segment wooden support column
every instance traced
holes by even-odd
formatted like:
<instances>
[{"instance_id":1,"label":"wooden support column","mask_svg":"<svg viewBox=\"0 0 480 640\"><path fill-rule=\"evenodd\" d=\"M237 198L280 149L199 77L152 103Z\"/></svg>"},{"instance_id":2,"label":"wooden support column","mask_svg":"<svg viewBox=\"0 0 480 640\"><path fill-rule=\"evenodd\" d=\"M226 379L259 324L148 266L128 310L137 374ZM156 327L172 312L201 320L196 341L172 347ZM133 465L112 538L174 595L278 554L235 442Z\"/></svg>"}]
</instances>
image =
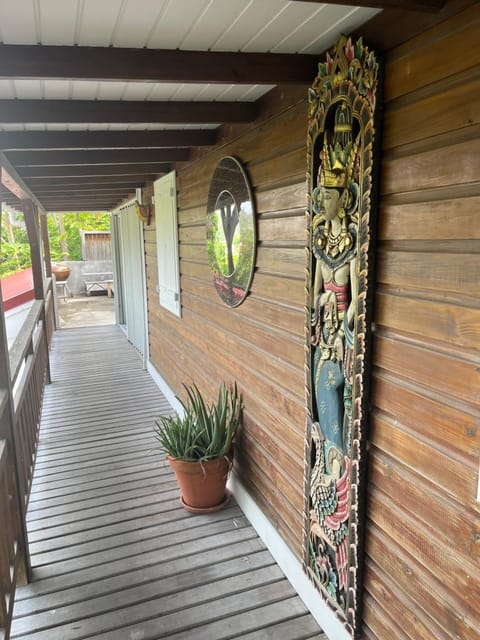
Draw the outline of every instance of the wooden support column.
<instances>
[{"instance_id":1,"label":"wooden support column","mask_svg":"<svg viewBox=\"0 0 480 640\"><path fill-rule=\"evenodd\" d=\"M25 221L30 247L33 278L35 299L44 300L44 280L43 263L40 242L39 226L37 208L31 200L21 200L21 208L24 214Z\"/></svg>"},{"instance_id":2,"label":"wooden support column","mask_svg":"<svg viewBox=\"0 0 480 640\"><path fill-rule=\"evenodd\" d=\"M48 278L52 276L51 260L50 245L49 240L47 219L47 215L45 211L39 211L40 218L40 222L41 234L43 246L43 251L45 266L45 273Z\"/></svg>"},{"instance_id":3,"label":"wooden support column","mask_svg":"<svg viewBox=\"0 0 480 640\"><path fill-rule=\"evenodd\" d=\"M41 318L43 325L43 332L47 347L47 355L49 350L48 340L46 327L45 296L43 261L40 242L39 219L37 209L37 205L29 199L25 200L21 200L21 208L23 212L30 246L32 268L35 300L43 300L43 311ZM49 360L47 366L47 383L51 383L50 369Z\"/></svg>"}]
</instances>

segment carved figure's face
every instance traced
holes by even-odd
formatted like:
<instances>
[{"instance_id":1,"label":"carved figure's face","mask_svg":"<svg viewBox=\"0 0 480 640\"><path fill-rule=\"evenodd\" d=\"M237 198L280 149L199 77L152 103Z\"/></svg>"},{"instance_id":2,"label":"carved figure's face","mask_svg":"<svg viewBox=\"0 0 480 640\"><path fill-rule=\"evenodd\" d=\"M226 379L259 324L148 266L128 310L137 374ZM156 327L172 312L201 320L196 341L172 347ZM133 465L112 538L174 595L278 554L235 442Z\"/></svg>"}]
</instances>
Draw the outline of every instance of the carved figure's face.
<instances>
[{"instance_id":1,"label":"carved figure's face","mask_svg":"<svg viewBox=\"0 0 480 640\"><path fill-rule=\"evenodd\" d=\"M318 205L319 213L323 215L326 220L331 221L337 216L341 208L344 204L345 198L345 189L341 190L335 188L320 186L318 194Z\"/></svg>"}]
</instances>

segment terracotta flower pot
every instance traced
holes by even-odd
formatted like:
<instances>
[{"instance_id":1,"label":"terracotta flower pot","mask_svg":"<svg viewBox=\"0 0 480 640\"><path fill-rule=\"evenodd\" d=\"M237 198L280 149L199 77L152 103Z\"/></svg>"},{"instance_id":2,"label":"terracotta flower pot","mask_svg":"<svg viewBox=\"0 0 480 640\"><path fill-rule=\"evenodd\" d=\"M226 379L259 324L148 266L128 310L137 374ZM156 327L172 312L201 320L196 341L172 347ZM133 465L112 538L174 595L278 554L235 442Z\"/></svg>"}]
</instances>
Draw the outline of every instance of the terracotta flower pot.
<instances>
[{"instance_id":1,"label":"terracotta flower pot","mask_svg":"<svg viewBox=\"0 0 480 640\"><path fill-rule=\"evenodd\" d=\"M71 270L70 266L66 265L52 265L52 271L56 278L56 281L61 282L67 280L71 272Z\"/></svg>"},{"instance_id":2,"label":"terracotta flower pot","mask_svg":"<svg viewBox=\"0 0 480 640\"><path fill-rule=\"evenodd\" d=\"M226 484L232 461L227 457L218 458L204 462L178 460L167 455L170 464L175 474L181 493L181 501L185 509L195 512L202 511L213 511L221 508L227 504L230 496L226 489Z\"/></svg>"}]
</instances>

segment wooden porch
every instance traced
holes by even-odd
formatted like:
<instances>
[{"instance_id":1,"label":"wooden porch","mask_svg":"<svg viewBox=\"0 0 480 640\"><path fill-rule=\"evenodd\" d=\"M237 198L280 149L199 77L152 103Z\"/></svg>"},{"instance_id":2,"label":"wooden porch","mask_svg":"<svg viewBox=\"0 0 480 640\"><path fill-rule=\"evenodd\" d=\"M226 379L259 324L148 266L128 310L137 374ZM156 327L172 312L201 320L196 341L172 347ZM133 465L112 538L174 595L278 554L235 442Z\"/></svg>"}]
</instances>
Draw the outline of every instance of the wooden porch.
<instances>
[{"instance_id":1,"label":"wooden porch","mask_svg":"<svg viewBox=\"0 0 480 640\"><path fill-rule=\"evenodd\" d=\"M45 389L37 457L27 515L33 578L28 585L17 587L11 637L35 640L69 640L87 638L142 640L158 638L210 640L233 638L244 640L301 640L326 638L234 501L223 511L206 515L192 515L181 508L173 475L160 454L151 450L156 445L152 433L153 416L172 410L119 327L105 326L62 330L54 334L51 355L51 383Z\"/></svg>"}]
</instances>

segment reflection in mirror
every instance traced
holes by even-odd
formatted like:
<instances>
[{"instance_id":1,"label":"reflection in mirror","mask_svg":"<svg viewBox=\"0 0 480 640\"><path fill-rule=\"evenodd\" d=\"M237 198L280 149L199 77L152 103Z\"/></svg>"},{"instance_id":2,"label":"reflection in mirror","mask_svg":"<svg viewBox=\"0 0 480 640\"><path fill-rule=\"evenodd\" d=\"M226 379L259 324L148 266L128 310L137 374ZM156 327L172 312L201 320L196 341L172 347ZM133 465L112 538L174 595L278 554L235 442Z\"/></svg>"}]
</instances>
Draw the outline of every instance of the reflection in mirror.
<instances>
[{"instance_id":1,"label":"reflection in mirror","mask_svg":"<svg viewBox=\"0 0 480 640\"><path fill-rule=\"evenodd\" d=\"M209 192L207 210L207 249L210 268L217 293L226 304L232 307L238 306L246 297L252 278L255 264L256 234L252 195L246 175L238 161L231 157L225 157L218 164L213 176Z\"/></svg>"}]
</instances>

